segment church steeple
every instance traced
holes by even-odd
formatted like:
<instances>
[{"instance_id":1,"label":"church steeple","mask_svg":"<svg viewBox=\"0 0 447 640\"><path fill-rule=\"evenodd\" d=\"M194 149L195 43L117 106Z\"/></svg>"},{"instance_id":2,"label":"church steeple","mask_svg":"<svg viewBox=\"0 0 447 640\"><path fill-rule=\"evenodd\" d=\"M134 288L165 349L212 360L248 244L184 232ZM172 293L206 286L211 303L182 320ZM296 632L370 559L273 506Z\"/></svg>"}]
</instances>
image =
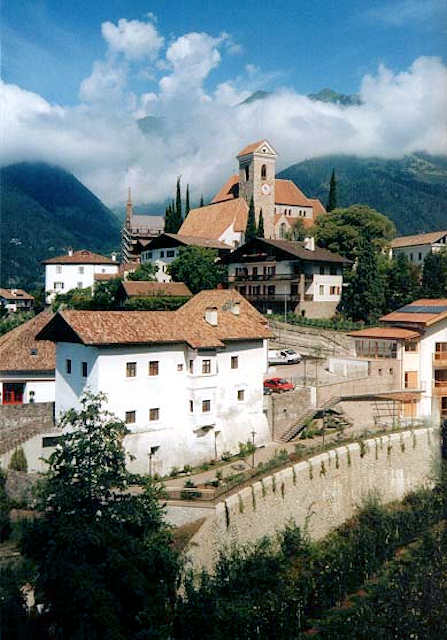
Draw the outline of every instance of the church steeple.
<instances>
[{"instance_id":1,"label":"church steeple","mask_svg":"<svg viewBox=\"0 0 447 640\"><path fill-rule=\"evenodd\" d=\"M126 228L131 228L132 224L133 208L131 197L131 189L132 188L128 187L128 199L126 205L126 218L125 222Z\"/></svg>"}]
</instances>

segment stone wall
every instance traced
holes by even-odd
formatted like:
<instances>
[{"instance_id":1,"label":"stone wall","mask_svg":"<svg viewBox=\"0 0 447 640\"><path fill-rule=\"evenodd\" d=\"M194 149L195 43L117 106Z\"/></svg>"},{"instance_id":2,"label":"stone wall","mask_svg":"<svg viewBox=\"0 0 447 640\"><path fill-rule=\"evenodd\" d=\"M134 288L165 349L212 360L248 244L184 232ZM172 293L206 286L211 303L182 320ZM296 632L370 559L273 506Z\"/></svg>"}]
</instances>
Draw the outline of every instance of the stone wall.
<instances>
[{"instance_id":1,"label":"stone wall","mask_svg":"<svg viewBox=\"0 0 447 640\"><path fill-rule=\"evenodd\" d=\"M312 407L312 387L305 387L286 394L274 394L265 397L268 398L267 415L271 433L272 440L279 440L280 436L290 427L297 422L308 409Z\"/></svg>"},{"instance_id":2,"label":"stone wall","mask_svg":"<svg viewBox=\"0 0 447 640\"><path fill-rule=\"evenodd\" d=\"M294 465L261 480L218 503L213 514L209 516L191 540L190 557L195 568L204 567L213 568L219 550L233 543L244 543L274 534L292 520L300 527L307 530L312 538L319 539L353 515L356 508L371 491L377 493L384 503L402 499L406 494L419 487L431 484L435 466L440 454L439 432L433 428L422 428L370 439L338 448Z\"/></svg>"},{"instance_id":3,"label":"stone wall","mask_svg":"<svg viewBox=\"0 0 447 640\"><path fill-rule=\"evenodd\" d=\"M33 403L21 405L0 405L0 455L15 448L36 434L52 430L54 427L53 415L54 409L54 403Z\"/></svg>"}]
</instances>

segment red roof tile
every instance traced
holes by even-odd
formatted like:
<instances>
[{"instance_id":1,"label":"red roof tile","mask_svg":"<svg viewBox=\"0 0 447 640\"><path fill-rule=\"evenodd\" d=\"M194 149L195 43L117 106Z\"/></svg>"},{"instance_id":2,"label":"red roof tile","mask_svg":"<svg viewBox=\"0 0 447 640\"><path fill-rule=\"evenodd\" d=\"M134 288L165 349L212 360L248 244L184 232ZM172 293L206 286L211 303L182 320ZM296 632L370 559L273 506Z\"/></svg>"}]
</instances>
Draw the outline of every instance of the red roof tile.
<instances>
[{"instance_id":1,"label":"red roof tile","mask_svg":"<svg viewBox=\"0 0 447 640\"><path fill-rule=\"evenodd\" d=\"M14 301L19 300L34 300L34 297L25 291L21 289L10 289L0 288L0 297L5 299Z\"/></svg>"},{"instance_id":2,"label":"red roof tile","mask_svg":"<svg viewBox=\"0 0 447 640\"><path fill-rule=\"evenodd\" d=\"M8 372L19 371L49 371L53 372L55 368L55 345L50 341L36 341L35 337L42 328L47 325L54 314L44 311L37 315L33 318L0 337L0 371Z\"/></svg>"},{"instance_id":3,"label":"red roof tile","mask_svg":"<svg viewBox=\"0 0 447 640\"><path fill-rule=\"evenodd\" d=\"M192 294L188 287L183 282L168 282L164 283L151 281L127 281L122 283L122 286L127 297L139 297L162 296L192 296Z\"/></svg>"},{"instance_id":4,"label":"red roof tile","mask_svg":"<svg viewBox=\"0 0 447 640\"><path fill-rule=\"evenodd\" d=\"M420 338L420 333L416 331L395 327L372 327L374 328L369 328L351 332L347 335L357 338L384 339L397 339L410 340Z\"/></svg>"},{"instance_id":5,"label":"red roof tile","mask_svg":"<svg viewBox=\"0 0 447 640\"><path fill-rule=\"evenodd\" d=\"M208 205L203 207L191 210L179 230L178 235L203 237L218 240L225 230L233 224L235 232L245 232L248 214L248 206L244 199L238 198L236 199Z\"/></svg>"},{"instance_id":6,"label":"red roof tile","mask_svg":"<svg viewBox=\"0 0 447 640\"><path fill-rule=\"evenodd\" d=\"M74 251L72 255L68 254L47 259L41 263L43 264L113 264L118 266L118 263L110 258L92 252L88 250L83 249L78 251Z\"/></svg>"}]
</instances>

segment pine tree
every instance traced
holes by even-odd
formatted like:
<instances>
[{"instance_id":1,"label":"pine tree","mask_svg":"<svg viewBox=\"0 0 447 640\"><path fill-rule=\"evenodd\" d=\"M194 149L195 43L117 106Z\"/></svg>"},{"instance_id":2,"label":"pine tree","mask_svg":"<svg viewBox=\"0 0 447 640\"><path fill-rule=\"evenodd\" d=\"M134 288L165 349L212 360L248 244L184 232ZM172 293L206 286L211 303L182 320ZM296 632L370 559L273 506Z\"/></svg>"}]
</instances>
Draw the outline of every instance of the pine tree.
<instances>
[{"instance_id":1,"label":"pine tree","mask_svg":"<svg viewBox=\"0 0 447 640\"><path fill-rule=\"evenodd\" d=\"M355 321L363 321L367 323L374 323L383 312L384 304L384 279L378 267L378 261L374 246L369 237L362 239L359 248L357 263L351 274L347 279L347 287L343 291L343 296L341 305L344 313L350 318Z\"/></svg>"},{"instance_id":2,"label":"pine tree","mask_svg":"<svg viewBox=\"0 0 447 640\"><path fill-rule=\"evenodd\" d=\"M337 208L337 201L336 184L335 171L333 169L330 181L330 185L328 201L326 209L329 212Z\"/></svg>"},{"instance_id":3,"label":"pine tree","mask_svg":"<svg viewBox=\"0 0 447 640\"><path fill-rule=\"evenodd\" d=\"M175 230L174 233L177 233L181 225L183 220L182 211L181 185L181 180L180 175L177 180L176 193L176 197L174 213L173 217Z\"/></svg>"},{"instance_id":4,"label":"pine tree","mask_svg":"<svg viewBox=\"0 0 447 640\"><path fill-rule=\"evenodd\" d=\"M250 203L248 215L247 224L245 235L245 241L247 242L255 238L256 238L256 225L254 205L253 197L252 196Z\"/></svg>"},{"instance_id":5,"label":"pine tree","mask_svg":"<svg viewBox=\"0 0 447 640\"><path fill-rule=\"evenodd\" d=\"M188 183L186 190L185 209L185 218L186 218L190 210L190 200L189 185Z\"/></svg>"},{"instance_id":6,"label":"pine tree","mask_svg":"<svg viewBox=\"0 0 447 640\"><path fill-rule=\"evenodd\" d=\"M198 206L203 207L204 205L204 201L203 194L201 194L200 201L200 205Z\"/></svg>"},{"instance_id":7,"label":"pine tree","mask_svg":"<svg viewBox=\"0 0 447 640\"><path fill-rule=\"evenodd\" d=\"M167 233L172 233L172 221L171 208L169 204L165 210L165 222L164 231Z\"/></svg>"},{"instance_id":8,"label":"pine tree","mask_svg":"<svg viewBox=\"0 0 447 640\"><path fill-rule=\"evenodd\" d=\"M260 211L258 223L257 233L257 237L265 238L264 225L262 208Z\"/></svg>"}]
</instances>

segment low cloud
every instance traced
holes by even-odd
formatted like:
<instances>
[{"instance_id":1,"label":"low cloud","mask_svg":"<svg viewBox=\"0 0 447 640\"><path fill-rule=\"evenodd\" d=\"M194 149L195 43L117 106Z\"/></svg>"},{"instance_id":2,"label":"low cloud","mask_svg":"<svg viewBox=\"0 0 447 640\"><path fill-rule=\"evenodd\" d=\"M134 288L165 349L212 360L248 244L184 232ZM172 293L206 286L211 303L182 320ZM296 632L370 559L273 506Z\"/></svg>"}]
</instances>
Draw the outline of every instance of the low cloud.
<instances>
[{"instance_id":1,"label":"low cloud","mask_svg":"<svg viewBox=\"0 0 447 640\"><path fill-rule=\"evenodd\" d=\"M279 152L279 169L301 160L329 153L348 153L393 157L419 150L435 153L447 153L445 118L447 110L447 68L439 58L420 57L406 70L396 73L382 66L373 74L364 77L360 89L363 105L348 107L313 101L289 88L279 89L262 100L240 105L255 89L268 89L262 71L250 65L241 75L213 85L213 72L237 44L226 34L187 33L166 44L151 18L148 22L119 20L117 24L103 23L102 31L108 47L105 58L94 63L91 74L81 83L79 104L75 107L51 104L39 95L10 84L0 84L3 125L2 164L25 160L41 160L61 165L71 171L110 206L123 202L130 184L136 202L158 203L173 195L177 176L182 174L182 182L191 184L193 199L197 201L201 193L211 196L236 167L235 154L248 143L266 136ZM136 76L148 78L146 87L140 94L131 88ZM143 131L137 119L150 116Z\"/></svg>"}]
</instances>

